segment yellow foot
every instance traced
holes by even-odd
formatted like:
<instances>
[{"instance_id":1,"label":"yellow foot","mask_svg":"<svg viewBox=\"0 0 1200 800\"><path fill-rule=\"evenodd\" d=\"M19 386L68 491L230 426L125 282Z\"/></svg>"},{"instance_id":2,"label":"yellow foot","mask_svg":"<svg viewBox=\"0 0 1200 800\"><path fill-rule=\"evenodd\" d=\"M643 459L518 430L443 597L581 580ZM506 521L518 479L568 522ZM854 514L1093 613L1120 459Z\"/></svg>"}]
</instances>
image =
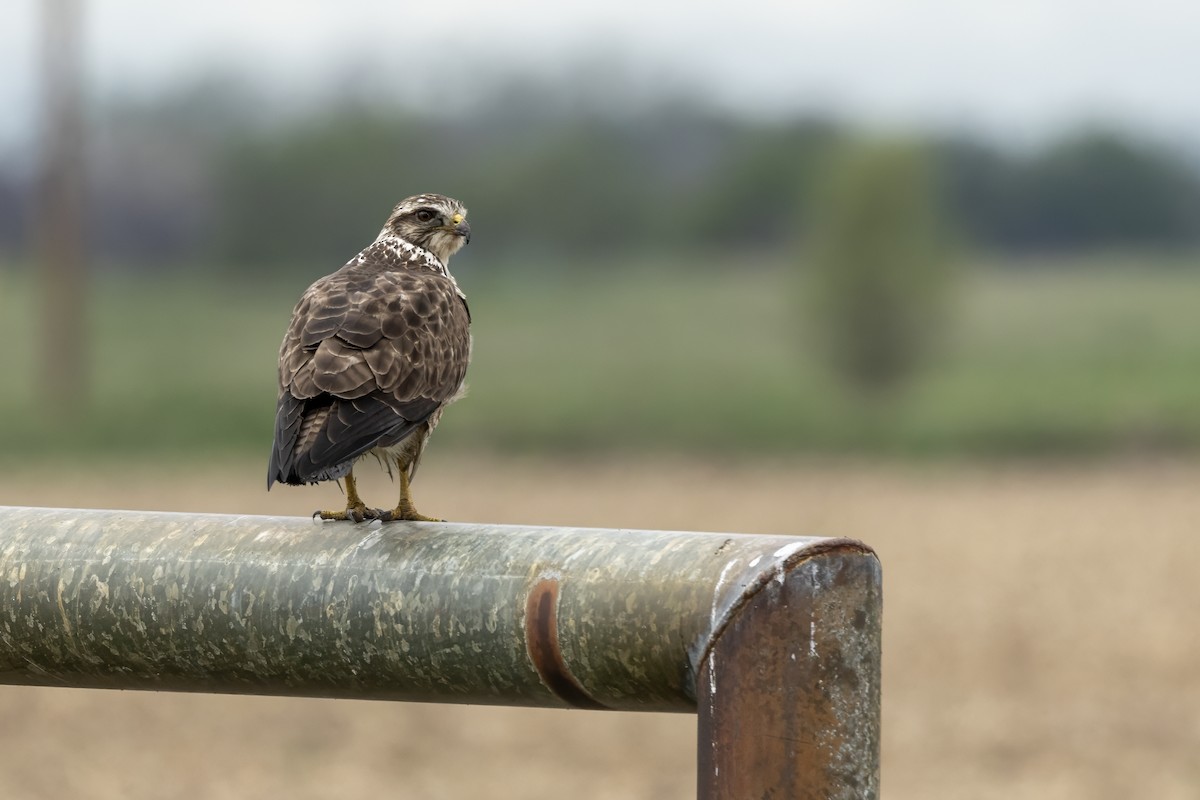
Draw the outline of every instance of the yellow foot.
<instances>
[{"instance_id":1,"label":"yellow foot","mask_svg":"<svg viewBox=\"0 0 1200 800\"><path fill-rule=\"evenodd\" d=\"M312 516L324 520L331 520L361 522L370 519L380 519L382 512L378 509L371 509L361 504L347 507L345 510L339 511L319 510L314 512Z\"/></svg>"},{"instance_id":2,"label":"yellow foot","mask_svg":"<svg viewBox=\"0 0 1200 800\"><path fill-rule=\"evenodd\" d=\"M426 516L419 513L415 508L401 506L394 509L379 512L378 518L382 521L413 521L436 522L445 522L445 520Z\"/></svg>"}]
</instances>

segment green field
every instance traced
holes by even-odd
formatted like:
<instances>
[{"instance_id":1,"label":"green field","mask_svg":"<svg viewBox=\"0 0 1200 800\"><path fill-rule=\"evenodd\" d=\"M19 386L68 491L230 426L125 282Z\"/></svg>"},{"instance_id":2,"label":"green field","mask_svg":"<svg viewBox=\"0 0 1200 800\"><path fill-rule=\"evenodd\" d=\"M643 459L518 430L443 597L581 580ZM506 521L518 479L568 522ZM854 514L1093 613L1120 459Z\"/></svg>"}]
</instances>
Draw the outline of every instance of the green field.
<instances>
[{"instance_id":1,"label":"green field","mask_svg":"<svg viewBox=\"0 0 1200 800\"><path fill-rule=\"evenodd\" d=\"M581 274L466 270L460 280L471 299L476 344L468 397L445 416L438 444L560 452L585 449L928 454L1094 453L1200 447L1200 271L1195 264L1144 265L1111 257L1103 262L1010 270L976 268L963 281L954 318L935 359L903 395L887 405L856 402L820 367L806 338L798 279L787 270L713 263L702 269L600 265ZM77 419L54 419L35 390L36 304L31 282L13 268L0 273L0 375L0 454L21 459L39 453L86 456L125 453L196 455L221 452L266 452L272 435L275 353L294 300L316 273L301 274L285 286L242 281L120 276L95 279L89 315L91 368L88 409Z\"/></svg>"}]
</instances>

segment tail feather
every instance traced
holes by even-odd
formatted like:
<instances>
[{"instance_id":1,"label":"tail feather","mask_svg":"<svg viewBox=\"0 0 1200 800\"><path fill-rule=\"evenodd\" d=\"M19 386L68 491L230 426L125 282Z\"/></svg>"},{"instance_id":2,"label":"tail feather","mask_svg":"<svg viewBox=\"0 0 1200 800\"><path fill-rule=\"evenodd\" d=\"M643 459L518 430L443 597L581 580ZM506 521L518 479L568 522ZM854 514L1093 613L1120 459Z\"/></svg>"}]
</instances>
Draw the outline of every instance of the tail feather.
<instances>
[{"instance_id":1,"label":"tail feather","mask_svg":"<svg viewBox=\"0 0 1200 800\"><path fill-rule=\"evenodd\" d=\"M326 394L312 399L300 399L285 391L280 399L276 418L275 435L267 475L268 491L276 481L295 486L343 477L357 458L382 442L397 441L422 425L438 407L437 401L421 398L407 402L398 408L375 396L352 399L339 399Z\"/></svg>"}]
</instances>

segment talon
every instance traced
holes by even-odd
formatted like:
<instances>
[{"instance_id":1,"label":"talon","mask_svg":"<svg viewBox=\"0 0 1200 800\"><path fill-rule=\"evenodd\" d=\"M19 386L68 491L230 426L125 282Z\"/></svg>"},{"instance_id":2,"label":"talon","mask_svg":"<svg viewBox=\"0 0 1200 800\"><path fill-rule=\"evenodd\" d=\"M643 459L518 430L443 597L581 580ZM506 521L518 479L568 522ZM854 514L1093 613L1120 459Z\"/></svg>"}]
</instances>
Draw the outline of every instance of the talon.
<instances>
[{"instance_id":1,"label":"talon","mask_svg":"<svg viewBox=\"0 0 1200 800\"><path fill-rule=\"evenodd\" d=\"M408 465L397 461L400 489L399 505L391 509L370 508L360 498L352 471L345 475L346 509L338 511L320 510L313 513L313 517L331 521L351 521L355 523L361 523L368 520L378 520L382 522L403 521L430 522L445 522L445 520L424 515L418 512L412 503L408 469Z\"/></svg>"},{"instance_id":2,"label":"talon","mask_svg":"<svg viewBox=\"0 0 1200 800\"><path fill-rule=\"evenodd\" d=\"M331 521L351 521L355 523L360 523L367 519L372 519L377 511L367 507L359 497L356 484L352 472L348 472L345 479L347 504L345 510L339 511L319 510L313 513L313 517Z\"/></svg>"},{"instance_id":3,"label":"talon","mask_svg":"<svg viewBox=\"0 0 1200 800\"><path fill-rule=\"evenodd\" d=\"M313 518L318 518L328 521L351 521L356 523L360 523L367 519L374 518L375 509L369 509L362 505L348 506L346 509L341 511L319 510L313 513Z\"/></svg>"},{"instance_id":4,"label":"talon","mask_svg":"<svg viewBox=\"0 0 1200 800\"><path fill-rule=\"evenodd\" d=\"M383 521L408 521L431 522L444 522L447 520L426 516L417 512L415 508L408 508L400 507L383 512L379 518Z\"/></svg>"}]
</instances>

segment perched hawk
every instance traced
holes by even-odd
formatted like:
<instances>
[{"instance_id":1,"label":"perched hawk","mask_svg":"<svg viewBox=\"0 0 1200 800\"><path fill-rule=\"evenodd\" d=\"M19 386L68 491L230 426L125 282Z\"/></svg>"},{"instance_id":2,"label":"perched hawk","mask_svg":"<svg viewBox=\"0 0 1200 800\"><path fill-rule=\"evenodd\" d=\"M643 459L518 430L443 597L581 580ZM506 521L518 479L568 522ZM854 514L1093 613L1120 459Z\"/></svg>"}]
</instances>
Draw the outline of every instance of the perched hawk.
<instances>
[{"instance_id":1,"label":"perched hawk","mask_svg":"<svg viewBox=\"0 0 1200 800\"><path fill-rule=\"evenodd\" d=\"M396 206L375 241L339 270L314 282L298 301L280 349L278 406L268 476L268 490L276 480L293 486L345 477L346 510L317 512L322 519L431 520L416 512L409 487L424 447L446 406L461 394L471 352L470 316L465 297L447 268L450 257L471 239L464 205L437 193L412 196ZM392 510L371 509L359 498L352 471L355 461L366 454L375 455L391 471L394 463L400 486L398 506Z\"/></svg>"}]
</instances>

